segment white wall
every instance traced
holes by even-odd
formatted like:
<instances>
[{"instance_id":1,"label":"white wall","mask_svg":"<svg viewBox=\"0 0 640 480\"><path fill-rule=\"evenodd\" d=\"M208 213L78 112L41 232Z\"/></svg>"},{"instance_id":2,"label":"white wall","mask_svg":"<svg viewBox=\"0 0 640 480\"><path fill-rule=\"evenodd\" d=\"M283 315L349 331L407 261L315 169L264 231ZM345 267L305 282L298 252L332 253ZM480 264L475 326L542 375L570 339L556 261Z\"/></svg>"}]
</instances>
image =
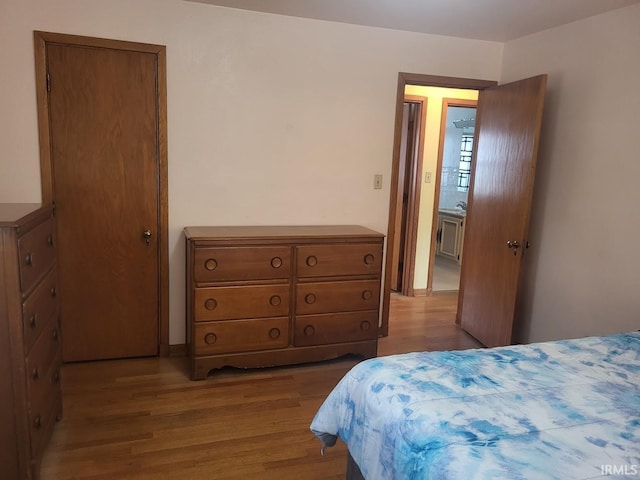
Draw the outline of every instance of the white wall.
<instances>
[{"instance_id":1,"label":"white wall","mask_svg":"<svg viewBox=\"0 0 640 480\"><path fill-rule=\"evenodd\" d=\"M452 121L459 120L475 119L476 113L476 107L449 107L447 114L447 120L443 150L442 169L442 173L440 186L439 207L444 208L455 209L459 202L468 202L468 190L459 190L458 184L459 178L461 154L461 145L463 133L473 136L475 128L457 128Z\"/></svg>"},{"instance_id":2,"label":"white wall","mask_svg":"<svg viewBox=\"0 0 640 480\"><path fill-rule=\"evenodd\" d=\"M361 224L386 233L387 224L397 77L399 71L492 80L498 78L503 44L425 35L242 11L173 0L3 0L0 6L0 66L0 201L40 201L40 190L32 30L41 30L167 45L168 106L171 344L184 342L184 245L181 230L185 225L294 224ZM373 174L384 174L384 189L373 190Z\"/></svg>"},{"instance_id":3,"label":"white wall","mask_svg":"<svg viewBox=\"0 0 640 480\"><path fill-rule=\"evenodd\" d=\"M505 82L541 73L548 73L548 88L531 223L531 240L522 306L523 322L520 333L520 341L537 341L640 329L640 213L640 154L638 150L640 98L640 4L509 42L505 46L501 80Z\"/></svg>"}]
</instances>

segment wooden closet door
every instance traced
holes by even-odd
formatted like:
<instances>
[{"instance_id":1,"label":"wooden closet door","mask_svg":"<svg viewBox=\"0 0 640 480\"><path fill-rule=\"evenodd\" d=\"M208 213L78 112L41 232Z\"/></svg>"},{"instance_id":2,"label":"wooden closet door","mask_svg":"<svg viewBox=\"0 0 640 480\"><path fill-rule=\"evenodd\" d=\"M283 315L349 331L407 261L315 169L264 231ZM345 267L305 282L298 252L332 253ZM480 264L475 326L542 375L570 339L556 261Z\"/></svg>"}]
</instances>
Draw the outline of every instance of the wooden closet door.
<instances>
[{"instance_id":1,"label":"wooden closet door","mask_svg":"<svg viewBox=\"0 0 640 480\"><path fill-rule=\"evenodd\" d=\"M158 351L159 319L159 257L158 253L159 225L159 156L157 88L157 59L154 54L127 50L71 45L46 44L47 70L50 90L48 94L53 186L58 228L61 319L64 361L74 361L156 355Z\"/></svg>"}]
</instances>

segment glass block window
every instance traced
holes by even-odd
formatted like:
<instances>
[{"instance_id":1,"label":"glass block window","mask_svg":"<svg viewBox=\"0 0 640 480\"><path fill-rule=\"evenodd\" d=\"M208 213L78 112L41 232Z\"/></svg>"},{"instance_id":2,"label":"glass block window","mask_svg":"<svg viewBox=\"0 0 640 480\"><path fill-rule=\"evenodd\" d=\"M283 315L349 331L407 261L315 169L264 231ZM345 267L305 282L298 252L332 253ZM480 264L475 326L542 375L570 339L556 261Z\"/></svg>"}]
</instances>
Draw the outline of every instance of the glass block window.
<instances>
[{"instance_id":1,"label":"glass block window","mask_svg":"<svg viewBox=\"0 0 640 480\"><path fill-rule=\"evenodd\" d=\"M458 191L468 191L470 182L471 163L473 146L473 134L463 133L461 140L460 156L458 178Z\"/></svg>"}]
</instances>

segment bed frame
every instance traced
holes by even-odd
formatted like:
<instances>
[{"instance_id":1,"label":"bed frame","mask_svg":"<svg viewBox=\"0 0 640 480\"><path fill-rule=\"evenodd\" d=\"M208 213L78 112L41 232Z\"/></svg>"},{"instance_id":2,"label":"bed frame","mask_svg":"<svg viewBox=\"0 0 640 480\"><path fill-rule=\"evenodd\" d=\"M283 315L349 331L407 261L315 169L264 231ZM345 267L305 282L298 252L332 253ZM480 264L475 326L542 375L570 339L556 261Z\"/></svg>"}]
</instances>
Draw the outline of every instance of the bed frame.
<instances>
[{"instance_id":1,"label":"bed frame","mask_svg":"<svg viewBox=\"0 0 640 480\"><path fill-rule=\"evenodd\" d=\"M366 480L362 474L358 466L351 456L349 452L348 453L346 473L346 480Z\"/></svg>"}]
</instances>

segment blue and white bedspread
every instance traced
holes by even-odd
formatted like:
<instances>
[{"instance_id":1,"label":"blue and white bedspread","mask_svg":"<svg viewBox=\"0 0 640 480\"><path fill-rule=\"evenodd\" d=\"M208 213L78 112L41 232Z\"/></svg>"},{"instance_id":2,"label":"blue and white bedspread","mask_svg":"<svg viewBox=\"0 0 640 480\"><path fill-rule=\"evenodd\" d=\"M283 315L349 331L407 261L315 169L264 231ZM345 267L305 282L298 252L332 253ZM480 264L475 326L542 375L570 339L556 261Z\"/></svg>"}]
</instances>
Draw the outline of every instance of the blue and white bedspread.
<instances>
[{"instance_id":1,"label":"blue and white bedspread","mask_svg":"<svg viewBox=\"0 0 640 480\"><path fill-rule=\"evenodd\" d=\"M328 446L334 445L337 436L343 440L367 480L454 479L545 479L640 478L640 333L634 333L477 350L414 353L370 359L355 366L339 383L326 399L311 424L311 430Z\"/></svg>"}]
</instances>

